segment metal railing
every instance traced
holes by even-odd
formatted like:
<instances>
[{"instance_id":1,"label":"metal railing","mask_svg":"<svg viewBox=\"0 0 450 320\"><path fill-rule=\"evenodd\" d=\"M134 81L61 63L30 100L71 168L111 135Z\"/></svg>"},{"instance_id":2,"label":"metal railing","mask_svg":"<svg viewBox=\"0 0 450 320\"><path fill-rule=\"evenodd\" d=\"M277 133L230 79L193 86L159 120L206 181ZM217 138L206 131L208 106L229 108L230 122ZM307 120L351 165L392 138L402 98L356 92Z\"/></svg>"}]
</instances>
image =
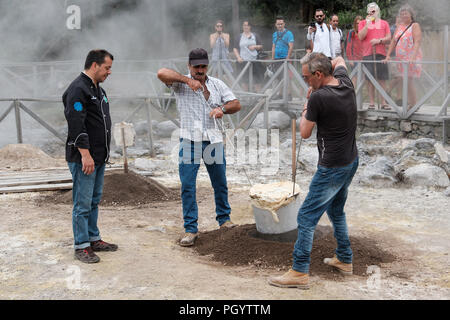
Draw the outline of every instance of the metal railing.
<instances>
[{"instance_id":1,"label":"metal railing","mask_svg":"<svg viewBox=\"0 0 450 320\"><path fill-rule=\"evenodd\" d=\"M300 58L304 53L304 49L295 50L296 59L282 60L258 60L253 62L247 61L242 68L236 68L237 60L230 60L237 72L231 72L223 66L223 61L218 61L210 66L208 73L225 81L247 108L233 116L227 115L226 119L230 127L248 129L260 111L263 110L265 128L269 126L269 109L279 109L294 117L302 110L308 88L301 74ZM423 95L412 108L408 109L408 89L409 73L408 62L398 61L389 61L390 65L403 64L402 87L402 104L398 105L390 94L390 90L386 91L367 69L364 63L379 63L379 61L351 61L354 65L350 72L350 78L356 78L355 87L358 109L362 115L376 115L400 120L411 119L438 122L443 122L443 141L447 140L448 109L450 101L448 77L448 25L444 30L444 61L421 61L423 69L420 83L423 88ZM0 123L14 110L18 144L23 142L21 119L20 115L21 111L26 113L60 140L65 142L65 137L29 107L25 106L24 102L49 103L61 103L61 95L70 82L79 74L82 61L53 62L0 64L0 83L3 92L10 92L12 97L0 98L0 107L3 102L11 102L1 114ZM123 100L136 101L138 105L124 120L130 121L141 110L146 109L146 120L149 128L148 133L149 147L153 155L152 116L152 109L179 126L178 120L169 111L173 108L174 94L156 78L156 71L162 67L168 67L187 75L187 58L178 58L165 60L149 60L115 61L113 68L113 75L103 84L108 94L111 103L118 103ZM384 98L393 109L392 111L382 110L367 110L364 100L364 93L367 82L372 83L377 94ZM256 62L262 65L265 73L261 83L257 83L253 73ZM433 107L425 112L417 112L431 100ZM435 70L440 70L440 76Z\"/></svg>"}]
</instances>

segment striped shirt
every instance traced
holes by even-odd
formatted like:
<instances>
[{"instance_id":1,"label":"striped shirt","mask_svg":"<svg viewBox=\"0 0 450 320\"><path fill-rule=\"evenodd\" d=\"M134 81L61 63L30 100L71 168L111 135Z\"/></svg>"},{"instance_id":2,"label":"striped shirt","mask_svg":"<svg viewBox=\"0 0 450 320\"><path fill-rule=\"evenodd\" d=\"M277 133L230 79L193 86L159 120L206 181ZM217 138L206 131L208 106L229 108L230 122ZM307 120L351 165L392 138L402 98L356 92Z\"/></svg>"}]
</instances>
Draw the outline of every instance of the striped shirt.
<instances>
[{"instance_id":1,"label":"striped shirt","mask_svg":"<svg viewBox=\"0 0 450 320\"><path fill-rule=\"evenodd\" d=\"M201 90L193 91L187 84L180 82L176 82L168 86L174 90L177 102L177 106L180 116L180 137L193 141L209 141L212 143L220 143L224 141L220 130L223 126L222 119L214 119L209 116L210 112L215 108L223 105L228 102L237 99L232 91L222 80L208 76L206 80L206 86L211 95L207 102ZM186 77L193 78L190 74Z\"/></svg>"}]
</instances>

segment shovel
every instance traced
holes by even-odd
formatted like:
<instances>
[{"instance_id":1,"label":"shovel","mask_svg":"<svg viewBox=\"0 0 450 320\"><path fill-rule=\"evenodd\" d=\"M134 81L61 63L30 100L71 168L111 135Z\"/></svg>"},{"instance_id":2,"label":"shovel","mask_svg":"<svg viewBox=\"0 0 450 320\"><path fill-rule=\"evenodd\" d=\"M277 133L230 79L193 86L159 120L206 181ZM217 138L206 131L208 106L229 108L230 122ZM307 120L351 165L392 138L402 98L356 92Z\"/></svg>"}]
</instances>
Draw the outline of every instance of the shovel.
<instances>
[{"instance_id":1,"label":"shovel","mask_svg":"<svg viewBox=\"0 0 450 320\"><path fill-rule=\"evenodd\" d=\"M128 169L127 152L127 148L125 142L124 142L122 146L123 155L124 161L124 172L125 174L128 173ZM123 126L121 129L122 142L123 141L125 141L125 130Z\"/></svg>"},{"instance_id":2,"label":"shovel","mask_svg":"<svg viewBox=\"0 0 450 320\"><path fill-rule=\"evenodd\" d=\"M291 125L292 123L292 174L293 190L292 194L289 198L294 196L295 195L296 175L297 167L297 163L301 145L302 139L301 137L300 139L300 143L296 156L296 119L292 117Z\"/></svg>"}]
</instances>

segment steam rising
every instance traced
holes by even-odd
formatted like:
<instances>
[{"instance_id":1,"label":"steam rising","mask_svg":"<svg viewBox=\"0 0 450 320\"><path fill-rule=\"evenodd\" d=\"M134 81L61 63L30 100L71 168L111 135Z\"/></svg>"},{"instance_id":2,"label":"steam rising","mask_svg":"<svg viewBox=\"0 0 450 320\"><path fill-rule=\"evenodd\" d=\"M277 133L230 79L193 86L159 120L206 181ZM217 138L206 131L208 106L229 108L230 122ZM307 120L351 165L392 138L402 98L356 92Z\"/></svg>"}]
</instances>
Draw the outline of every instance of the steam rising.
<instances>
[{"instance_id":1,"label":"steam rising","mask_svg":"<svg viewBox=\"0 0 450 320\"><path fill-rule=\"evenodd\" d=\"M155 59L170 56L185 56L188 47L183 39L170 26L170 18L167 12L167 2L162 0L122 1L115 1L107 0L101 1L79 0L66 1L56 0L22 0L18 1L0 0L0 10L3 14L0 24L0 40L3 45L0 54L0 61L18 61L83 60L89 50L96 48L104 48L110 51L119 59ZM66 11L69 5L78 5L81 10L81 30L69 30L66 26L66 21L70 16Z\"/></svg>"},{"instance_id":2,"label":"steam rising","mask_svg":"<svg viewBox=\"0 0 450 320\"><path fill-rule=\"evenodd\" d=\"M109 50L120 60L138 59L143 60L173 57L185 57L190 49L197 47L209 49L208 36L213 31L212 24L216 18L224 18L226 29L229 33L232 29L230 18L231 6L229 1L217 0L204 1L194 0L129 0L125 1L113 0L38 0L0 0L0 11L2 15L0 22L0 39L2 46L0 53L0 62L15 61L83 60L89 50L95 48L104 48ZM450 0L431 0L427 1L411 0L407 2L417 11L419 23L429 22L434 25L441 26L449 23L450 9ZM70 16L66 11L70 5L78 5L81 10L81 30L67 30L66 21ZM194 18L185 25L180 24L180 17L189 13ZM397 6L406 2L400 1ZM202 7L207 2L208 7ZM269 48L270 44L264 46Z\"/></svg>"}]
</instances>

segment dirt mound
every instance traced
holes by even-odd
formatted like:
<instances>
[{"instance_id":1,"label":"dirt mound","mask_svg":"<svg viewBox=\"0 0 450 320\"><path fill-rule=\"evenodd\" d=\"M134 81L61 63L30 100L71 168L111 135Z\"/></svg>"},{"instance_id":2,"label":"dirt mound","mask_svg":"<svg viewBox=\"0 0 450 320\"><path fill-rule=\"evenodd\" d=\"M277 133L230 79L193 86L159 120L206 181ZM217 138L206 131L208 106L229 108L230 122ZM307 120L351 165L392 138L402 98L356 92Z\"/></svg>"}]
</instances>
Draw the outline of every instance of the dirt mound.
<instances>
[{"instance_id":1,"label":"dirt mound","mask_svg":"<svg viewBox=\"0 0 450 320\"><path fill-rule=\"evenodd\" d=\"M32 145L26 144L10 144L0 149L0 168L13 169L13 170L30 169L38 169L54 167L61 167L66 166L66 162L63 160L58 160L51 157L44 152L38 148Z\"/></svg>"},{"instance_id":2,"label":"dirt mound","mask_svg":"<svg viewBox=\"0 0 450 320\"><path fill-rule=\"evenodd\" d=\"M166 188L153 179L131 172L125 173L122 171L118 172L105 172L103 194L100 204L105 206L126 205L130 205L135 206L148 203L168 201L175 201L180 200L179 189L174 190ZM72 204L72 191L70 190L59 194L55 196L48 196L40 202L49 201L53 203L57 203Z\"/></svg>"},{"instance_id":3,"label":"dirt mound","mask_svg":"<svg viewBox=\"0 0 450 320\"><path fill-rule=\"evenodd\" d=\"M252 265L259 268L268 269L274 268L286 270L292 266L292 252L297 236L297 230L276 237L271 240L267 240L268 237L257 232L255 224L248 224L229 229L212 231L201 233L197 240L194 248L201 256L210 255L212 260L217 261L229 266ZM311 256L310 274L334 279L343 277L338 273L323 263L323 258L330 257L334 254L336 246L332 227L319 225L316 229ZM369 265L378 265L382 263L389 263L396 260L395 256L377 247L374 241L370 239L350 236L353 253L353 267L355 275L364 276Z\"/></svg>"}]
</instances>

